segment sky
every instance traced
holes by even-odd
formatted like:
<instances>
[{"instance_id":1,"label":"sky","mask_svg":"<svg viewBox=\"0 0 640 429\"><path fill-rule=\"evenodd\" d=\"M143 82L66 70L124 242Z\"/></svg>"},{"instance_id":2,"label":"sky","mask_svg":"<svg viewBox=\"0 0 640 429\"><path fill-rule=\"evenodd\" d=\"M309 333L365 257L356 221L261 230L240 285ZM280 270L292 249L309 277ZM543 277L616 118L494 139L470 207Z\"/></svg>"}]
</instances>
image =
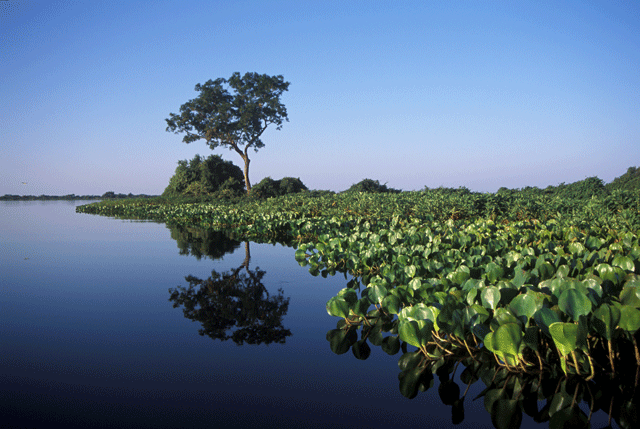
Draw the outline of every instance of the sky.
<instances>
[{"instance_id":1,"label":"sky","mask_svg":"<svg viewBox=\"0 0 640 429\"><path fill-rule=\"evenodd\" d=\"M108 192L157 195L163 192L179 161L216 153L242 167L240 155L221 147L212 152L203 140L185 145L180 134L167 132L165 119L198 94L194 85L218 78L229 78L234 72L282 75L291 85L281 98L290 118L279 131L272 127L263 134L264 148L251 153L250 178L253 185L264 178L299 177L309 189L344 190L366 177L404 191L440 187L466 187L477 192L495 192L499 188L548 187L596 176L608 183L640 163L640 1L301 1L118 1L58 1L0 0L0 195L101 195Z\"/></svg>"}]
</instances>

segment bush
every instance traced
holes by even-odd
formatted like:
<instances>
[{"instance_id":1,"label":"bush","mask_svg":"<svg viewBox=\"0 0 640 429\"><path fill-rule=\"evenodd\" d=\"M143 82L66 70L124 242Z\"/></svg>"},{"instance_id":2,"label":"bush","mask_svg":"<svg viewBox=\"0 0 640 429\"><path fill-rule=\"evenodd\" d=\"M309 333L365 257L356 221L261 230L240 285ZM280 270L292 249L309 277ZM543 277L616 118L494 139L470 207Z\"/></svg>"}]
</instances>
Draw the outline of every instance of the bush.
<instances>
[{"instance_id":1,"label":"bush","mask_svg":"<svg viewBox=\"0 0 640 429\"><path fill-rule=\"evenodd\" d=\"M280 196L288 194L303 192L308 190L299 178L285 177L279 180L274 180L269 177L267 177L252 187L250 194L251 198L263 199Z\"/></svg>"},{"instance_id":2,"label":"bush","mask_svg":"<svg viewBox=\"0 0 640 429\"><path fill-rule=\"evenodd\" d=\"M634 167L629 167L626 173L616 178L610 183L606 185L607 189L611 190L618 189L625 189L629 190L640 189L640 168Z\"/></svg>"},{"instance_id":3,"label":"bush","mask_svg":"<svg viewBox=\"0 0 640 429\"><path fill-rule=\"evenodd\" d=\"M205 159L197 154L191 161L183 160L179 161L176 170L162 196L167 197L194 197L239 196L244 193L244 177L241 169L230 161L225 161L218 155L212 155Z\"/></svg>"},{"instance_id":4,"label":"bush","mask_svg":"<svg viewBox=\"0 0 640 429\"><path fill-rule=\"evenodd\" d=\"M380 193L399 193L401 190L391 188L387 188L386 184L380 184L378 180L365 179L355 184L354 184L348 189L344 192L357 192Z\"/></svg>"}]
</instances>

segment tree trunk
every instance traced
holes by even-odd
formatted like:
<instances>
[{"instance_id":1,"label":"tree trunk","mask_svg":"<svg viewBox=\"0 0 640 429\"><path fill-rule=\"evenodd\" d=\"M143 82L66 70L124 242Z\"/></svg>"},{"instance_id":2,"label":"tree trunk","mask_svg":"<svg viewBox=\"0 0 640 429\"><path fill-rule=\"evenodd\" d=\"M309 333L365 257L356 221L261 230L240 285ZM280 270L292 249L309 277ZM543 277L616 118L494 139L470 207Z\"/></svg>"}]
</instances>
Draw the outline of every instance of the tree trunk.
<instances>
[{"instance_id":1,"label":"tree trunk","mask_svg":"<svg viewBox=\"0 0 640 429\"><path fill-rule=\"evenodd\" d=\"M249 194L249 193L251 189L251 185L249 179L249 165L250 161L248 157L247 156L243 156L244 164L244 177L247 194Z\"/></svg>"}]
</instances>

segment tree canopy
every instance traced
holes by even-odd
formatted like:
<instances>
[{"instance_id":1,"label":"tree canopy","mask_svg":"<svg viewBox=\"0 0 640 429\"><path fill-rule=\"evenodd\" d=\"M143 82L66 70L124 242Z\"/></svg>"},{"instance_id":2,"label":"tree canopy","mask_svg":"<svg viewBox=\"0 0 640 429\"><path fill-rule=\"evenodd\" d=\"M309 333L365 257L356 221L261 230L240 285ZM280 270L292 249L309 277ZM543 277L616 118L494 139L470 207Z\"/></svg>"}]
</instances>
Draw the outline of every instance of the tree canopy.
<instances>
[{"instance_id":1,"label":"tree canopy","mask_svg":"<svg viewBox=\"0 0 640 429\"><path fill-rule=\"evenodd\" d=\"M228 79L219 78L195 85L195 91L199 92L199 96L181 105L179 114L170 113L166 130L176 133L184 133L183 142L190 143L203 138L212 150L220 146L233 150L241 156L244 162L244 179L247 192L251 190L249 178L249 160L248 152L251 147L255 151L264 146L261 136L270 124L274 124L278 130L288 118L286 109L279 99L282 93L288 90L289 82L285 82L282 75L270 76L265 74L247 73L242 77L237 71Z\"/></svg>"},{"instance_id":2,"label":"tree canopy","mask_svg":"<svg viewBox=\"0 0 640 429\"><path fill-rule=\"evenodd\" d=\"M230 161L225 161L218 155L211 155L205 159L198 154L191 161L183 160L179 161L175 173L171 178L167 187L163 192L163 196L167 197L184 196L195 196L212 195L216 193L220 195L234 196L240 194L244 191L243 176L241 169Z\"/></svg>"}]
</instances>

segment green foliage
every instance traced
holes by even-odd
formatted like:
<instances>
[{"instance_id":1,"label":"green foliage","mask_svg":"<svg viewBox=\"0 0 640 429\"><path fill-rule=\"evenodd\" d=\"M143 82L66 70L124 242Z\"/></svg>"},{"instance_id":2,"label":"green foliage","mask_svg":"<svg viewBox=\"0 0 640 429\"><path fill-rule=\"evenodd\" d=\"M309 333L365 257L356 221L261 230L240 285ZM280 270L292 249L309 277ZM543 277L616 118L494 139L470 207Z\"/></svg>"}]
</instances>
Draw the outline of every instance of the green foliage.
<instances>
[{"instance_id":1,"label":"green foliage","mask_svg":"<svg viewBox=\"0 0 640 429\"><path fill-rule=\"evenodd\" d=\"M332 352L342 355L350 350L357 359L368 359L374 345L389 354L404 353L399 361L399 391L409 399L433 386L434 376L438 374L440 399L453 407L455 417L463 413L463 399L452 378L458 361L467 367L459 379L470 384L480 377L488 386L481 394L495 427L517 427L524 413L558 427L587 419L575 404L584 399L609 411L620 422L638 413L636 387L628 384L640 364L640 224L640 191L626 190L587 194L600 188L597 180L588 180L561 199L553 192L532 188L520 191L503 189L494 195L444 188L398 193L343 192L339 194L302 192L262 200L244 199L233 203L181 204L165 201L103 203L78 207L77 211L129 217L138 216L184 225L197 225L216 230L231 230L240 238L267 242L280 241L296 247L294 258L313 275L343 274L351 280L326 305L327 312L340 320L326 337ZM545 409L538 411L537 401L547 399Z\"/></svg>"},{"instance_id":2,"label":"green foliage","mask_svg":"<svg viewBox=\"0 0 640 429\"><path fill-rule=\"evenodd\" d=\"M244 179L247 192L251 190L249 178L249 162L248 151L250 147L256 151L265 145L260 138L266 129L272 123L279 131L284 121L288 121L287 110L279 99L283 92L288 90L289 82L285 82L282 76L269 76L265 74L247 73L242 77L237 71L228 79L219 78L215 80L210 80L203 84L196 84L195 89L200 95L180 106L180 114L169 113L166 130L177 134L184 133L183 142L188 143L203 139L212 150L218 147L226 147L238 153L244 161Z\"/></svg>"},{"instance_id":3,"label":"green foliage","mask_svg":"<svg viewBox=\"0 0 640 429\"><path fill-rule=\"evenodd\" d=\"M398 193L401 191L396 189L391 188L387 188L386 184L380 184L378 180L367 179L363 179L363 180L353 185L348 189L343 192L356 192L379 193Z\"/></svg>"},{"instance_id":4,"label":"green foliage","mask_svg":"<svg viewBox=\"0 0 640 429\"><path fill-rule=\"evenodd\" d=\"M285 177L279 180L274 180L269 177L266 177L256 185L252 187L250 195L254 198L259 199L263 199L297 193L307 191L307 187L302 182L299 178Z\"/></svg>"},{"instance_id":5,"label":"green foliage","mask_svg":"<svg viewBox=\"0 0 640 429\"><path fill-rule=\"evenodd\" d=\"M440 190L426 190L418 192L325 194L314 198L302 192L262 200L246 199L235 203L87 205L76 210L131 217L140 216L177 224L198 225L217 230L230 229L239 237L256 241L279 241L298 246L294 258L314 275L332 275L339 271L353 277L346 288L328 302L327 312L341 319L342 327L372 327L381 322L404 343L419 348L425 359L440 360L439 354L463 356L488 354L509 372L550 370L559 362L563 374L594 378L593 354L606 356L608 368L618 367L629 356L635 360L640 317L638 292L640 261L638 202L632 191L619 191L631 198L613 203L610 196L562 199L547 195L444 193ZM368 355L363 343L333 333L331 339L337 350L345 351L357 344L353 352L362 358ZM412 394L419 374L407 375L407 392ZM604 304L614 307L599 310Z\"/></svg>"},{"instance_id":6,"label":"green foliage","mask_svg":"<svg viewBox=\"0 0 640 429\"><path fill-rule=\"evenodd\" d=\"M179 161L175 173L171 178L169 184L162 195L168 198L182 196L201 197L205 196L230 197L241 195L244 189L242 171L230 161L225 161L218 155L211 155L205 159L197 154L191 161L183 160Z\"/></svg>"},{"instance_id":7,"label":"green foliage","mask_svg":"<svg viewBox=\"0 0 640 429\"><path fill-rule=\"evenodd\" d=\"M597 177L590 177L583 180L569 184L562 183L556 187L554 194L558 197L567 199L570 198L590 198L594 196L602 196L607 194L603 181Z\"/></svg>"},{"instance_id":8,"label":"green foliage","mask_svg":"<svg viewBox=\"0 0 640 429\"><path fill-rule=\"evenodd\" d=\"M640 168L636 167L629 167L626 173L621 176L616 178L610 183L605 186L609 190L618 190L622 189L631 190L635 190L640 189Z\"/></svg>"}]
</instances>

